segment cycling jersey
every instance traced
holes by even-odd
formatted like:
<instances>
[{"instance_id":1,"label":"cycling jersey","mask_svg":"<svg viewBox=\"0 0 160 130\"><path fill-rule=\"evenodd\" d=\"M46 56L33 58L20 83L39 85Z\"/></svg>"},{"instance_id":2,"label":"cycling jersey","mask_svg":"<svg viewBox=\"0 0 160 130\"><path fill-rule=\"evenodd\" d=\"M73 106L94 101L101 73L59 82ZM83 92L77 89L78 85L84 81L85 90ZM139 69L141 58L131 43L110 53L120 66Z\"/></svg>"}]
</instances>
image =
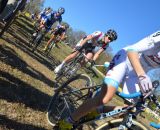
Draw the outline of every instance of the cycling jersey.
<instances>
[{"instance_id":1,"label":"cycling jersey","mask_svg":"<svg viewBox=\"0 0 160 130\"><path fill-rule=\"evenodd\" d=\"M55 35L61 35L66 32L66 29L61 26L59 26L57 27L55 32L52 33Z\"/></svg>"},{"instance_id":2,"label":"cycling jersey","mask_svg":"<svg viewBox=\"0 0 160 130\"><path fill-rule=\"evenodd\" d=\"M90 35L94 38L88 41L86 41L88 42L84 44L81 50L84 49L88 51L86 52L90 52L94 53L98 51L97 49L95 52L95 48L97 47L102 48L105 50L108 46L108 44L104 44L106 43L102 42L102 38L103 38L105 34L103 32L99 31L96 31ZM83 39L87 37L84 37L84 38L79 41L76 46L80 46L80 44L83 40Z\"/></svg>"},{"instance_id":3,"label":"cycling jersey","mask_svg":"<svg viewBox=\"0 0 160 130\"><path fill-rule=\"evenodd\" d=\"M102 38L103 38L105 34L103 32L99 31L95 31L95 32L91 34L93 38L93 39L88 41L89 44L93 44L91 45L95 47L98 46L96 47L101 47L105 50L108 46L108 44L104 44L106 43L102 42Z\"/></svg>"},{"instance_id":4,"label":"cycling jersey","mask_svg":"<svg viewBox=\"0 0 160 130\"><path fill-rule=\"evenodd\" d=\"M141 54L140 58L142 65L146 66L145 69L150 67L156 68L160 66L160 42L159 44L160 31L157 31L157 32L147 37L135 44L131 46L124 48L125 50L130 51L135 51L139 52L140 56Z\"/></svg>"},{"instance_id":5,"label":"cycling jersey","mask_svg":"<svg viewBox=\"0 0 160 130\"><path fill-rule=\"evenodd\" d=\"M132 93L140 90L139 89L138 83L139 81L135 71L134 70L128 58L127 53L129 51L137 51L139 54L140 61L142 65L144 70L146 73L150 70L154 68L159 68L160 66L160 31L158 31L145 38L138 42L130 46L126 47L121 50L116 54L111 62L109 67L109 71L107 72L106 77L105 83L108 84L109 84L117 88L118 88L119 84L121 83L123 87L123 91L126 93Z\"/></svg>"},{"instance_id":6,"label":"cycling jersey","mask_svg":"<svg viewBox=\"0 0 160 130\"><path fill-rule=\"evenodd\" d=\"M50 12L52 13L47 14L45 20L44 20L46 24L46 26L49 30L51 28L54 23L58 21L60 24L62 20L61 14L60 16L55 15L58 13L54 11Z\"/></svg>"},{"instance_id":7,"label":"cycling jersey","mask_svg":"<svg viewBox=\"0 0 160 130\"><path fill-rule=\"evenodd\" d=\"M42 17L41 18L46 15L46 8L45 8L38 14Z\"/></svg>"}]
</instances>

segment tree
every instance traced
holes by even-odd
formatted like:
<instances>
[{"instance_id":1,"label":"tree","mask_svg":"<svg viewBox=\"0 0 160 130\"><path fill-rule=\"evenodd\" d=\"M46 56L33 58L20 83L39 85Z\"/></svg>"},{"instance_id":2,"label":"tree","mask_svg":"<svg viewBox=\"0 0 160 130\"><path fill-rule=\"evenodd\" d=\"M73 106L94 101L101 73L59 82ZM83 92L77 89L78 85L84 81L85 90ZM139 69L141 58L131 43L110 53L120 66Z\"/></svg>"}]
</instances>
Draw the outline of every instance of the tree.
<instances>
[{"instance_id":1,"label":"tree","mask_svg":"<svg viewBox=\"0 0 160 130\"><path fill-rule=\"evenodd\" d=\"M70 27L67 32L67 35L68 37L66 41L70 44L71 47L73 47L77 44L80 39L82 39L85 35L86 37L86 33L84 31L78 30L74 30Z\"/></svg>"},{"instance_id":2,"label":"tree","mask_svg":"<svg viewBox=\"0 0 160 130\"><path fill-rule=\"evenodd\" d=\"M25 10L29 12L29 13L33 13L40 12L41 8L42 9L44 2L44 0L30 0L30 1L26 6Z\"/></svg>"}]
</instances>

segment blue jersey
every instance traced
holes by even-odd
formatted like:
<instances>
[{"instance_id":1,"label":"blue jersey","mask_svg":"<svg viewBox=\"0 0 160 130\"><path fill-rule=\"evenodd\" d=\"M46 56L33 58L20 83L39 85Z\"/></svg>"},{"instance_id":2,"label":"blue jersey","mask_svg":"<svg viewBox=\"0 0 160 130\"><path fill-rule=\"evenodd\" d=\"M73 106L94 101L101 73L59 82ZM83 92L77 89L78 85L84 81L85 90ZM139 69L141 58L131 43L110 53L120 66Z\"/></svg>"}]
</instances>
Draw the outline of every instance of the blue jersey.
<instances>
[{"instance_id":1,"label":"blue jersey","mask_svg":"<svg viewBox=\"0 0 160 130\"><path fill-rule=\"evenodd\" d=\"M50 29L55 22L57 22L61 23L62 19L61 15L59 16L56 15L57 12L54 11L52 12L47 15L46 16L45 20L47 28Z\"/></svg>"},{"instance_id":2,"label":"blue jersey","mask_svg":"<svg viewBox=\"0 0 160 130\"><path fill-rule=\"evenodd\" d=\"M46 8L45 8L38 14L40 15L40 19L44 20L46 17Z\"/></svg>"}]
</instances>

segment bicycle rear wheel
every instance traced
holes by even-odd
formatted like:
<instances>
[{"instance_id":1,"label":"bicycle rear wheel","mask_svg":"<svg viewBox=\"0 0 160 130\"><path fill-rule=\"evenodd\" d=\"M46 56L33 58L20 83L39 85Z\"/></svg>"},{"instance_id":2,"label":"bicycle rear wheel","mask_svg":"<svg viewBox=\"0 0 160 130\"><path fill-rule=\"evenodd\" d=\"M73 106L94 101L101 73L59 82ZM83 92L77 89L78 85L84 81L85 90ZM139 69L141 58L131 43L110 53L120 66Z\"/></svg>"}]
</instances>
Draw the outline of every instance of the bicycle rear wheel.
<instances>
[{"instance_id":1,"label":"bicycle rear wheel","mask_svg":"<svg viewBox=\"0 0 160 130\"><path fill-rule=\"evenodd\" d=\"M53 47L54 48L55 47L55 43L52 41L48 47L45 52L47 56L49 55Z\"/></svg>"},{"instance_id":2,"label":"bicycle rear wheel","mask_svg":"<svg viewBox=\"0 0 160 130\"><path fill-rule=\"evenodd\" d=\"M35 38L33 42L33 46L32 50L33 52L37 49L40 44L43 37L43 34L39 33L36 38Z\"/></svg>"},{"instance_id":3,"label":"bicycle rear wheel","mask_svg":"<svg viewBox=\"0 0 160 130\"><path fill-rule=\"evenodd\" d=\"M116 120L112 120L107 122L103 124L97 128L95 129L98 130L118 130L118 128L122 123L123 119L114 119ZM150 129L146 127L146 126L139 122L135 120L133 120L133 124L132 124L131 128L127 128L124 130L150 130Z\"/></svg>"},{"instance_id":4,"label":"bicycle rear wheel","mask_svg":"<svg viewBox=\"0 0 160 130\"><path fill-rule=\"evenodd\" d=\"M53 126L61 119L63 119L67 117L88 98L90 97L90 89L86 87L93 85L92 84L92 81L89 76L88 76L84 74L80 74L73 77L67 81L59 88L58 88L50 101L49 105L48 106L47 115L47 119L50 125L51 124Z\"/></svg>"}]
</instances>

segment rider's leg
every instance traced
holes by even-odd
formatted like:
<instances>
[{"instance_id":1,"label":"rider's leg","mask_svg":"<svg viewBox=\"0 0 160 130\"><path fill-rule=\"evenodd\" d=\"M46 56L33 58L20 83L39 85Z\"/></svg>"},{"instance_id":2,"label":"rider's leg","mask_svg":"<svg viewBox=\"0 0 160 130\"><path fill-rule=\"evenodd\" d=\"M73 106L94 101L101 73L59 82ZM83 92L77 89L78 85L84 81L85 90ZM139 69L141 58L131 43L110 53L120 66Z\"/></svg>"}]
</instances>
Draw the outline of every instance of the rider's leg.
<instances>
[{"instance_id":1,"label":"rider's leg","mask_svg":"<svg viewBox=\"0 0 160 130\"><path fill-rule=\"evenodd\" d=\"M89 60L93 59L94 54L91 52L90 52L86 54L86 58L82 61L81 62L81 66L83 67Z\"/></svg>"},{"instance_id":2,"label":"rider's leg","mask_svg":"<svg viewBox=\"0 0 160 130\"><path fill-rule=\"evenodd\" d=\"M86 54L85 62L89 62L88 61L93 59L94 54L91 52L90 52Z\"/></svg>"},{"instance_id":3,"label":"rider's leg","mask_svg":"<svg viewBox=\"0 0 160 130\"><path fill-rule=\"evenodd\" d=\"M99 94L100 95L98 95L95 97L88 100L72 113L71 116L74 121L78 121L80 118L84 116L91 111L94 111L97 107L107 103L111 100L114 95L116 91L116 88L110 85L107 88L106 86L102 87L102 88Z\"/></svg>"},{"instance_id":4,"label":"rider's leg","mask_svg":"<svg viewBox=\"0 0 160 130\"><path fill-rule=\"evenodd\" d=\"M44 26L45 25L40 24L36 29L36 31L31 35L34 37L36 37L38 33Z\"/></svg>"},{"instance_id":5,"label":"rider's leg","mask_svg":"<svg viewBox=\"0 0 160 130\"><path fill-rule=\"evenodd\" d=\"M43 50L46 50L53 40L54 40L55 36L54 34L53 34L47 43Z\"/></svg>"},{"instance_id":6,"label":"rider's leg","mask_svg":"<svg viewBox=\"0 0 160 130\"><path fill-rule=\"evenodd\" d=\"M63 60L61 64L56 67L54 71L55 73L59 73L61 69L62 69L65 64L69 62L76 57L79 52L80 51L76 51L72 53Z\"/></svg>"}]
</instances>

